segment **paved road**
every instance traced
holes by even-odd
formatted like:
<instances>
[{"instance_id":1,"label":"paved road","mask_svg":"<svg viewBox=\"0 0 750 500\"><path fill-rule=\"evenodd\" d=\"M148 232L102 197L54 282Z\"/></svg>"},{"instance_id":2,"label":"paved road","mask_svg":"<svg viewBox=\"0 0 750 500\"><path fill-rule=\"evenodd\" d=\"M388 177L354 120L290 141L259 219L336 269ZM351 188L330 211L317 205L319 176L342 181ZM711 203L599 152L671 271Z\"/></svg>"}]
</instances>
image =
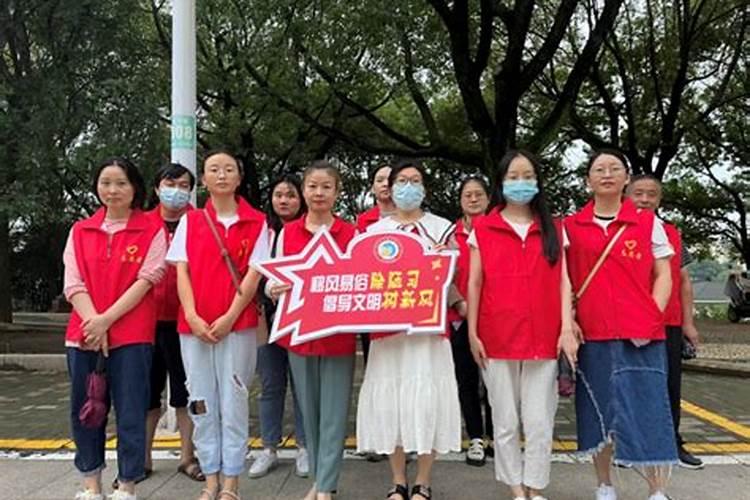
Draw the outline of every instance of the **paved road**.
<instances>
[{"instance_id":1,"label":"paved road","mask_svg":"<svg viewBox=\"0 0 750 500\"><path fill-rule=\"evenodd\" d=\"M0 449L59 449L69 444L69 430L67 417L69 384L65 373L20 371L0 371ZM687 373L684 379L684 396L682 426L683 437L689 444L689 448L700 453L750 453L750 392L747 379ZM562 399L557 413L555 434L557 451L571 450L575 439L574 411L572 400ZM256 378L251 388L251 409L250 430L251 436L258 436L258 412L257 397L260 387ZM288 417L284 426L288 446L293 446L293 425ZM354 435L354 411L350 411L350 436ZM159 444L166 448L173 447L176 443L166 440ZM114 419L110 420L110 435L114 436ZM260 447L258 439L253 439L250 446Z\"/></svg>"},{"instance_id":2,"label":"paved road","mask_svg":"<svg viewBox=\"0 0 750 500\"><path fill-rule=\"evenodd\" d=\"M0 460L0 497L4 500L45 500L72 499L79 485L79 477L69 460L42 461L32 460ZM714 465L700 471L674 470L669 495L674 500L749 500L750 461L743 465ZM439 461L434 468L433 499L438 500L477 500L510 498L502 487L494 481L492 469L487 466L480 468L468 466L462 463ZM390 482L387 463L373 464L357 460L347 460L344 465L336 500L382 499ZM292 461L284 461L279 468L263 479L256 480L242 479L241 493L244 500L300 500L311 483L294 475ZM139 499L178 500L195 498L200 488L197 484L174 472L177 461L156 461L156 472L149 480L139 485L138 495ZM552 468L551 483L546 493L550 500L570 500L593 499L594 479L590 464L554 463ZM647 497L645 483L632 471L619 469L614 480L620 500L643 500ZM115 465L111 464L104 474L107 481L114 475ZM412 464L408 472L413 479L416 470Z\"/></svg>"}]
</instances>

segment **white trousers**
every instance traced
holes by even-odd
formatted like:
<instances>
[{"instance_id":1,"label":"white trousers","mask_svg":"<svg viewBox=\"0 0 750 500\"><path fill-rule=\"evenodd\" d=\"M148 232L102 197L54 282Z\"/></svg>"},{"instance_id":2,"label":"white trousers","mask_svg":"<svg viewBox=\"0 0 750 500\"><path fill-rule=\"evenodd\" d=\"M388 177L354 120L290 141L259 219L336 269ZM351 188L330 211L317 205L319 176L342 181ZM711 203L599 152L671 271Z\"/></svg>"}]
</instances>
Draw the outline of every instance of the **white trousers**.
<instances>
[{"instance_id":1,"label":"white trousers","mask_svg":"<svg viewBox=\"0 0 750 500\"><path fill-rule=\"evenodd\" d=\"M554 422L558 399L556 378L557 374L557 360L489 360L487 368L482 372L491 407L494 430L496 479L512 486L524 485L539 490L544 489L549 482ZM524 451L521 450L521 432L522 428L524 437Z\"/></svg>"},{"instance_id":2,"label":"white trousers","mask_svg":"<svg viewBox=\"0 0 750 500\"><path fill-rule=\"evenodd\" d=\"M191 335L180 335L182 357L186 374L189 397L188 410L194 425L193 440L201 467L205 474L222 473L226 476L238 476L243 472L247 450L249 427L249 412L248 389L256 363L256 337L254 329L241 333L231 333L217 344L208 344Z\"/></svg>"}]
</instances>

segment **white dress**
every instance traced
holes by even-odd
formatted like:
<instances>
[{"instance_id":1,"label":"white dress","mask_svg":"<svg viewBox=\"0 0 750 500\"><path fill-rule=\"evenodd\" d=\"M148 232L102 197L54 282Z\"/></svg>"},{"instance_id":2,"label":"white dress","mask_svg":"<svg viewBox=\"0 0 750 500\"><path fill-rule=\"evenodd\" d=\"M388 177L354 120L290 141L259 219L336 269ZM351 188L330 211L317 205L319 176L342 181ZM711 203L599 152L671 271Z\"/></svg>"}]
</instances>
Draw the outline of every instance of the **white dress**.
<instances>
[{"instance_id":1,"label":"white dress","mask_svg":"<svg viewBox=\"0 0 750 500\"><path fill-rule=\"evenodd\" d=\"M359 452L370 451L382 454L391 454L398 445L406 451L428 454L434 450L439 453L461 450L461 415L450 342L447 337L435 335L407 336L405 332L372 341L364 378L359 395L357 414L357 448ZM401 230L412 231L423 236L432 244L444 243L452 234L452 223L427 212L416 224L404 227L388 216L367 228L368 232Z\"/></svg>"}]
</instances>

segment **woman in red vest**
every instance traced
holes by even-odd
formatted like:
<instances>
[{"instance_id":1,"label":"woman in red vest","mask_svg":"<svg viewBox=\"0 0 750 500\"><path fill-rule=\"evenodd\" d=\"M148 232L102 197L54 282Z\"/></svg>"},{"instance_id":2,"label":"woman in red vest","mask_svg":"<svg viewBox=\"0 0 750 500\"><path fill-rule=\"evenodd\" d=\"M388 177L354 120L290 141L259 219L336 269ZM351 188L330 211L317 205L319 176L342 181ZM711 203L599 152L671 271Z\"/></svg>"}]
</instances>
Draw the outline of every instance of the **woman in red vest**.
<instances>
[{"instance_id":1,"label":"woman in red vest","mask_svg":"<svg viewBox=\"0 0 750 500\"><path fill-rule=\"evenodd\" d=\"M491 439L493 435L491 410L487 397L480 394L480 386L479 369L472 355L468 334L466 318L466 300L460 302L457 308L453 308L448 311L448 319L452 327L451 344L459 393L459 400L469 442L465 460L470 465L481 466L485 465L485 435ZM484 178L477 176L471 176L463 180L459 187L459 194L462 216L456 223L455 239L459 250L459 257L456 264L455 282L459 292L464 299L468 297L468 290L470 251L467 241L473 228L473 222L487 211L490 201L490 190ZM492 442L487 447L494 451Z\"/></svg>"},{"instance_id":2,"label":"woman in red vest","mask_svg":"<svg viewBox=\"0 0 750 500\"><path fill-rule=\"evenodd\" d=\"M337 488L347 427L353 375L355 348L355 334L343 333L292 346L287 335L276 342L289 350L289 362L303 418L311 472L315 482L304 500L330 500ZM285 225L277 239L276 257L299 254L318 231L327 230L343 252L356 234L356 227L335 216L333 208L342 186L339 171L325 160L318 160L307 167L303 174L303 195L309 211L304 216ZM271 297L275 299L290 287L269 283L268 290Z\"/></svg>"},{"instance_id":3,"label":"woman in red vest","mask_svg":"<svg viewBox=\"0 0 750 500\"><path fill-rule=\"evenodd\" d=\"M125 158L112 158L101 163L95 171L93 191L102 206L93 216L76 223L71 230L64 253L65 273L64 294L74 307L66 333L66 352L71 385L71 426L76 449L75 466L83 475L84 490L76 495L76 500L103 500L101 472L105 465L106 420L96 428L87 427L80 420L79 413L87 398L87 377L95 368L100 351L106 356L107 394L105 403L108 412L110 400L114 403L117 422L118 487L110 498L117 500L135 500L135 481L144 475L145 426L149 397L149 378L156 320L156 306L151 289L163 276L166 241L163 228L141 211L145 198L144 182L136 167Z\"/></svg>"},{"instance_id":4,"label":"woman in red vest","mask_svg":"<svg viewBox=\"0 0 750 500\"><path fill-rule=\"evenodd\" d=\"M677 455L667 391L664 314L671 292L671 276L669 258L674 254L662 225L650 210L638 210L631 200L623 198L623 191L630 178L625 156L617 150L601 150L591 155L587 167L587 183L594 196L579 212L565 219L565 229L568 237L567 262L571 283L577 297L575 316L585 340L578 353L578 380L575 397L579 451L592 454L599 484L596 494L597 500L615 500L617 496L611 482L610 468L613 452L615 463L643 467L648 480L650 500L663 500L670 464L676 463Z\"/></svg>"},{"instance_id":5,"label":"woman in red vest","mask_svg":"<svg viewBox=\"0 0 750 500\"><path fill-rule=\"evenodd\" d=\"M172 266L168 266L164 277L154 288L154 295L157 305L157 319L153 360L151 371L151 394L146 427L147 431L145 473L144 479L152 473L153 464L151 454L153 441L157 425L161 415L161 395L169 379L169 405L174 408L181 441L181 450L178 471L196 481L205 480L195 455L192 440L192 423L187 412L188 394L185 384L186 380L180 349L179 335L177 331L177 318L179 306L176 269ZM157 225L164 225L169 243L171 242L180 218L190 209L190 197L195 184L195 178L192 172L179 163L169 163L160 168L155 177L154 184L154 194L158 203L149 213Z\"/></svg>"},{"instance_id":6,"label":"woman in red vest","mask_svg":"<svg viewBox=\"0 0 750 500\"><path fill-rule=\"evenodd\" d=\"M194 424L193 442L207 483L198 498L202 500L238 500L239 475L243 472L247 448L249 411L248 389L256 360L256 328L258 324L258 311L253 299L261 276L249 264L267 259L269 252L269 234L263 213L253 208L236 193L242 178L241 163L224 149L207 153L204 161L202 181L210 196L204 209L188 211L179 222L166 259L177 266L177 285L181 305L178 320L182 356L185 367L189 397L188 411Z\"/></svg>"},{"instance_id":7,"label":"woman in red vest","mask_svg":"<svg viewBox=\"0 0 750 500\"><path fill-rule=\"evenodd\" d=\"M515 499L545 500L541 492L549 483L554 422L557 405L557 357L563 343L567 354L574 359L577 343L572 327L570 284L566 277L560 223L554 221L547 206L541 176L541 165L529 152L510 150L500 161L493 197L496 205L487 216L478 218L468 241L471 251L468 321L469 336L476 361L481 367L491 406L494 428L496 478L509 486ZM521 449L521 427L525 443Z\"/></svg>"}]
</instances>

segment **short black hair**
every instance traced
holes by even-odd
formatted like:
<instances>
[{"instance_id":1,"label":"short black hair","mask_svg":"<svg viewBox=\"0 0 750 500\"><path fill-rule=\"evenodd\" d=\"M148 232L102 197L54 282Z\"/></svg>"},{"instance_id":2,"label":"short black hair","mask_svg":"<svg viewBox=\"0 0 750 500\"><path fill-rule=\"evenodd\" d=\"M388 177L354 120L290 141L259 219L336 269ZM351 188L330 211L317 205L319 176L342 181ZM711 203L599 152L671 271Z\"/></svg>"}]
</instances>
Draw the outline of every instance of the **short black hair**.
<instances>
[{"instance_id":1,"label":"short black hair","mask_svg":"<svg viewBox=\"0 0 750 500\"><path fill-rule=\"evenodd\" d=\"M154 178L153 187L158 188L163 179L167 179L174 180L179 178L186 174L189 174L190 189L192 190L195 186L196 179L192 171L180 163L167 163L158 170Z\"/></svg>"},{"instance_id":2,"label":"short black hair","mask_svg":"<svg viewBox=\"0 0 750 500\"><path fill-rule=\"evenodd\" d=\"M414 168L419 171L423 179L423 185L426 180L427 174L424 166L420 160L416 159L400 159L394 163L394 164L389 175L388 183L390 188L394 185L398 174L403 170L407 168Z\"/></svg>"},{"instance_id":3,"label":"short black hair","mask_svg":"<svg viewBox=\"0 0 750 500\"><path fill-rule=\"evenodd\" d=\"M595 160L599 157L603 155L608 155L616 157L622 163L626 170L628 174L631 172L630 165L626 155L620 150L615 148L602 148L593 152L590 156L587 162L586 169L587 176L589 174L592 166Z\"/></svg>"},{"instance_id":4,"label":"short black hair","mask_svg":"<svg viewBox=\"0 0 750 500\"><path fill-rule=\"evenodd\" d=\"M93 178L92 191L101 205L105 205L98 194L98 182L102 171L107 167L114 166L121 168L125 173L128 180L132 186L134 191L133 199L131 205L131 209L143 209L146 198L146 191L144 179L135 164L128 159L123 157L111 157L102 161L95 167Z\"/></svg>"},{"instance_id":5,"label":"short black hair","mask_svg":"<svg viewBox=\"0 0 750 500\"><path fill-rule=\"evenodd\" d=\"M630 181L630 186L639 181L646 180L654 181L660 186L662 185L662 181L654 175L649 173L640 174L631 176Z\"/></svg>"}]
</instances>

